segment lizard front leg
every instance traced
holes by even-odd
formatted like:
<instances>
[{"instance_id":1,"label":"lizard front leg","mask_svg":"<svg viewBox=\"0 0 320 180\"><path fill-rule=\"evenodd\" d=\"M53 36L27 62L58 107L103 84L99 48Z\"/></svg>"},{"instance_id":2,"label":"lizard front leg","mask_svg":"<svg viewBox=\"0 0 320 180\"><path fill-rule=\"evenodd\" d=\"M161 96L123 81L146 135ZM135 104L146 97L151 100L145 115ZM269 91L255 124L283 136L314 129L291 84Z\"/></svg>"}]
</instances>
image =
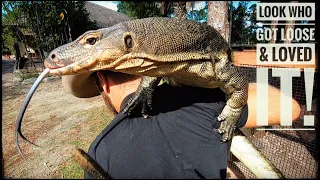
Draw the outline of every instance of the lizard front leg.
<instances>
[{"instance_id":1,"label":"lizard front leg","mask_svg":"<svg viewBox=\"0 0 320 180\"><path fill-rule=\"evenodd\" d=\"M217 77L220 83L220 88L227 94L228 98L226 104L221 113L218 117L218 121L222 123L217 131L221 134L223 134L222 138L222 142L229 141L232 137L237 123L241 115L243 107L246 105L248 96L248 81L247 77L242 74L237 67L233 65L231 61L225 56L217 63L215 68Z\"/></svg>"},{"instance_id":2,"label":"lizard front leg","mask_svg":"<svg viewBox=\"0 0 320 180\"><path fill-rule=\"evenodd\" d=\"M145 119L146 118L149 116L147 111L152 109L152 98L154 90L159 83L161 79L161 78L154 77L142 76L141 79L141 81L136 92L134 94L129 100L127 105L126 106L123 111L125 113L131 114L132 111L136 109L139 105L143 105L142 106L141 112Z\"/></svg>"}]
</instances>

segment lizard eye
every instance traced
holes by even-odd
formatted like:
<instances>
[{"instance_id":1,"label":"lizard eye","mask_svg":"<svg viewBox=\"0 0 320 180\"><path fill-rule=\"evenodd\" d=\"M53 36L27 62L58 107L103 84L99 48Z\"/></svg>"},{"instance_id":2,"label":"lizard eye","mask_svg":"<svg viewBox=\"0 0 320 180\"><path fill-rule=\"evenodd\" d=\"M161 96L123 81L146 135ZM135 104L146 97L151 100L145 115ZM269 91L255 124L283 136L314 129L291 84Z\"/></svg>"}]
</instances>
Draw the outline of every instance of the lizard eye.
<instances>
[{"instance_id":1,"label":"lizard eye","mask_svg":"<svg viewBox=\"0 0 320 180\"><path fill-rule=\"evenodd\" d=\"M133 41L131 36L129 35L128 35L124 38L125 44L127 47L128 48L132 48L133 46Z\"/></svg>"},{"instance_id":2,"label":"lizard eye","mask_svg":"<svg viewBox=\"0 0 320 180\"><path fill-rule=\"evenodd\" d=\"M86 41L87 44L94 45L96 43L97 39L98 38L88 38Z\"/></svg>"}]
</instances>

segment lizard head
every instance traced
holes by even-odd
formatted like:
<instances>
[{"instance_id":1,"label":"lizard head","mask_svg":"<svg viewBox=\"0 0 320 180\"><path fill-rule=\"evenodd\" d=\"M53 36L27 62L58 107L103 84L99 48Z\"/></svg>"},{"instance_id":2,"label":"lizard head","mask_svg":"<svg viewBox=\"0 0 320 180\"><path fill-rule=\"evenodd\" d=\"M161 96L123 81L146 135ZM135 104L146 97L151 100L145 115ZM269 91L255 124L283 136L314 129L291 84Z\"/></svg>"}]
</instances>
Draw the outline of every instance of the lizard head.
<instances>
[{"instance_id":1,"label":"lizard head","mask_svg":"<svg viewBox=\"0 0 320 180\"><path fill-rule=\"evenodd\" d=\"M57 75L70 75L82 72L105 70L115 71L129 73L140 73L157 68L162 65L169 62L179 63L190 60L208 60L214 55L229 49L229 45L225 41L223 37L215 29L208 25L204 25L191 21L181 21L174 18L146 18L144 19L133 20L120 23L111 27L96 30L88 31L72 42L54 49L49 55L45 61L45 66L51 70L50 73Z\"/></svg>"},{"instance_id":2,"label":"lizard head","mask_svg":"<svg viewBox=\"0 0 320 180\"><path fill-rule=\"evenodd\" d=\"M44 62L45 67L50 69L50 73L56 75L66 75L77 74L83 72L112 68L114 67L113 64L117 62L118 59L131 51L133 45L132 36L124 31L125 27L124 29L121 24L108 28L106 28L95 30L88 31L80 36L74 41L56 48L57 49L52 50Z\"/></svg>"}]
</instances>

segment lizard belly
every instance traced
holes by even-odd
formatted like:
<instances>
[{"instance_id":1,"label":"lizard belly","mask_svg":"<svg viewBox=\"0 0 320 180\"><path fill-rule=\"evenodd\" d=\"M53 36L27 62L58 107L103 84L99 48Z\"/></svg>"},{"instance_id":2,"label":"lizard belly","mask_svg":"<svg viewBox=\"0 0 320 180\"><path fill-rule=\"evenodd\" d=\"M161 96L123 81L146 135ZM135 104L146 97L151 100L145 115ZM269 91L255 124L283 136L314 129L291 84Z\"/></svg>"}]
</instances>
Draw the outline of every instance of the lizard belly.
<instances>
[{"instance_id":1,"label":"lizard belly","mask_svg":"<svg viewBox=\"0 0 320 180\"><path fill-rule=\"evenodd\" d=\"M116 71L120 72L138 75L142 76L159 77L164 77L168 78L170 85L175 86L190 86L208 88L215 88L219 87L219 83L218 83L214 69L215 63L213 60L192 60L188 61L171 63L171 65L164 63L154 63L149 66L143 68L141 67L134 67Z\"/></svg>"},{"instance_id":2,"label":"lizard belly","mask_svg":"<svg viewBox=\"0 0 320 180\"><path fill-rule=\"evenodd\" d=\"M190 63L184 68L175 74L168 77L169 83L174 86L192 86L206 88L218 88L219 86L219 82L217 81L214 69L214 62L210 60L211 61L194 61Z\"/></svg>"}]
</instances>

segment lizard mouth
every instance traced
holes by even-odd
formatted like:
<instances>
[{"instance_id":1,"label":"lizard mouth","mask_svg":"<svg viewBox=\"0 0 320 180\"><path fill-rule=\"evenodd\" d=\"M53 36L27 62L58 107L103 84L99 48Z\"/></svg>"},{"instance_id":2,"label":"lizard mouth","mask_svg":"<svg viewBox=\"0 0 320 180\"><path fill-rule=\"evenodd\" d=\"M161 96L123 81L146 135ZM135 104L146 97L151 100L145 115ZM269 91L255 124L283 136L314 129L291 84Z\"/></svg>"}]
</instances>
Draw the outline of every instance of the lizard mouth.
<instances>
[{"instance_id":1,"label":"lizard mouth","mask_svg":"<svg viewBox=\"0 0 320 180\"><path fill-rule=\"evenodd\" d=\"M69 62L65 63L66 62L61 63L58 59L46 58L44 62L44 66L50 70L50 74L55 75L61 76L64 75L68 75L80 73L82 71L88 71L85 67L79 68L81 69L75 69L77 68L76 63L72 62L68 63Z\"/></svg>"},{"instance_id":2,"label":"lizard mouth","mask_svg":"<svg viewBox=\"0 0 320 180\"><path fill-rule=\"evenodd\" d=\"M46 58L44 62L44 66L47 68L52 69L50 70L55 69L57 69L65 67L66 65L63 64L58 62L59 61L55 62L54 61L54 60Z\"/></svg>"}]
</instances>

